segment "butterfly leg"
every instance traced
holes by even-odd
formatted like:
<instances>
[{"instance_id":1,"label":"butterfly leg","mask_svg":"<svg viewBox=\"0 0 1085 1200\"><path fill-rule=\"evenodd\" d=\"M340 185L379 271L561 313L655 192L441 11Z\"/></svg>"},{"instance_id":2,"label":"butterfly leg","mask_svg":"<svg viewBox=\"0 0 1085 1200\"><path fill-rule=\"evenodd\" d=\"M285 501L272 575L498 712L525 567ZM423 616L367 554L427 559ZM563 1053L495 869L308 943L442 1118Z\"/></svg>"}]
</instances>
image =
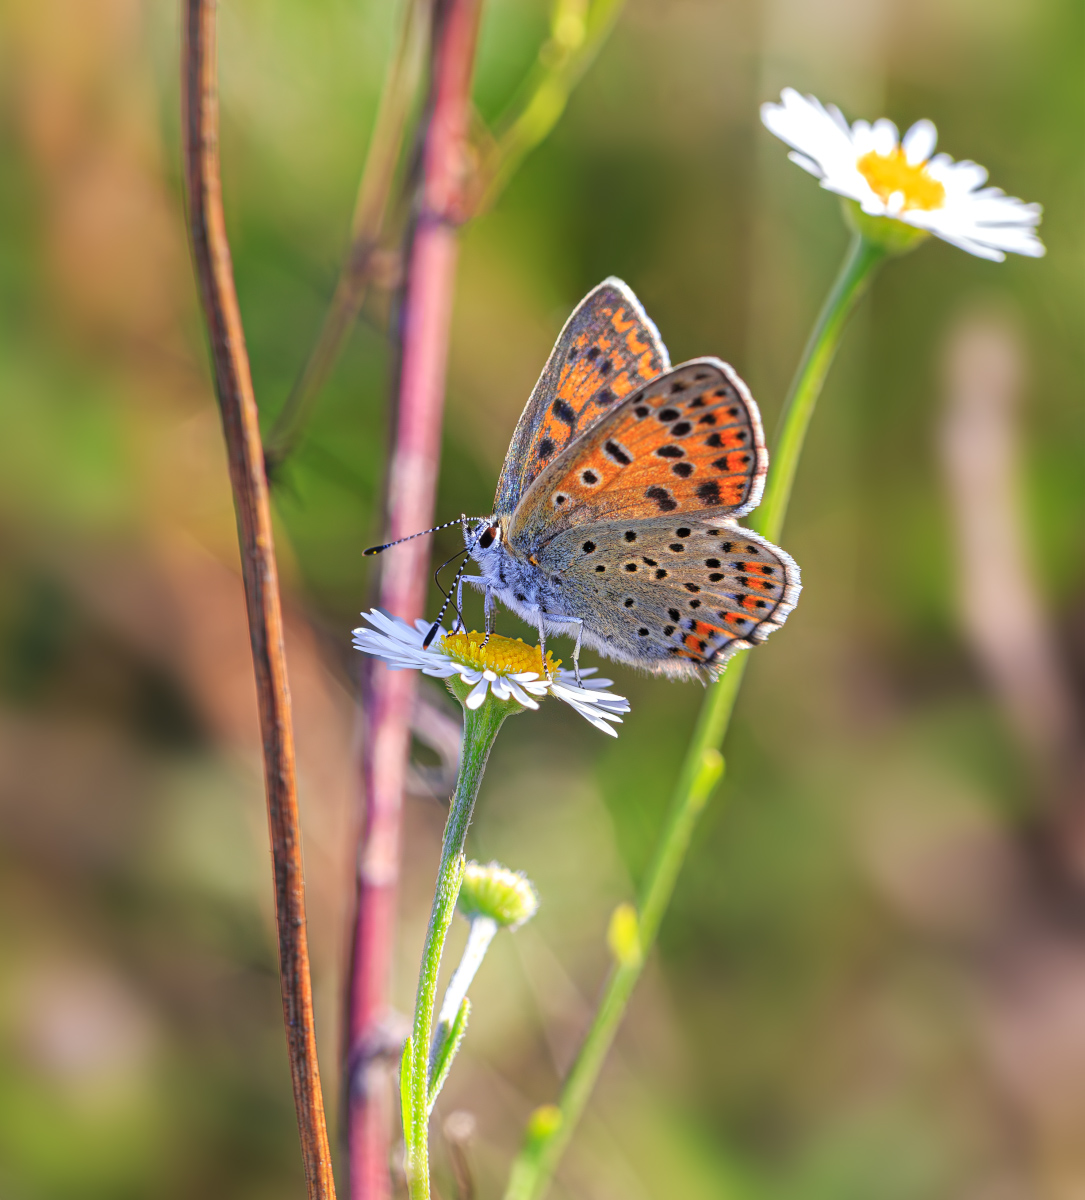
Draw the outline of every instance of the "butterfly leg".
<instances>
[{"instance_id":1,"label":"butterfly leg","mask_svg":"<svg viewBox=\"0 0 1085 1200\"><path fill-rule=\"evenodd\" d=\"M480 576L469 576L465 575L460 577L457 587L457 603L458 613L462 614L462 589L464 583L470 584L474 587L484 592L484 607L487 637L492 630L493 612L495 605L487 580Z\"/></svg>"},{"instance_id":2,"label":"butterfly leg","mask_svg":"<svg viewBox=\"0 0 1085 1200\"><path fill-rule=\"evenodd\" d=\"M462 618L462 613L463 601L462 601L464 577L461 575L458 581L456 591L456 615L452 627L452 632L455 633L464 628Z\"/></svg>"},{"instance_id":3,"label":"butterfly leg","mask_svg":"<svg viewBox=\"0 0 1085 1200\"><path fill-rule=\"evenodd\" d=\"M487 586L485 590L484 599L484 610L485 636L481 646L486 646L493 631L496 604L492 590Z\"/></svg>"},{"instance_id":4,"label":"butterfly leg","mask_svg":"<svg viewBox=\"0 0 1085 1200\"><path fill-rule=\"evenodd\" d=\"M582 619L575 619L578 626L577 634L572 657L576 687L583 687L579 667L579 656L581 648L584 624Z\"/></svg>"},{"instance_id":5,"label":"butterfly leg","mask_svg":"<svg viewBox=\"0 0 1085 1200\"><path fill-rule=\"evenodd\" d=\"M546 659L546 636L544 624L544 614L540 609L537 619L537 624L539 636L539 645L541 660L548 680L553 677Z\"/></svg>"}]
</instances>

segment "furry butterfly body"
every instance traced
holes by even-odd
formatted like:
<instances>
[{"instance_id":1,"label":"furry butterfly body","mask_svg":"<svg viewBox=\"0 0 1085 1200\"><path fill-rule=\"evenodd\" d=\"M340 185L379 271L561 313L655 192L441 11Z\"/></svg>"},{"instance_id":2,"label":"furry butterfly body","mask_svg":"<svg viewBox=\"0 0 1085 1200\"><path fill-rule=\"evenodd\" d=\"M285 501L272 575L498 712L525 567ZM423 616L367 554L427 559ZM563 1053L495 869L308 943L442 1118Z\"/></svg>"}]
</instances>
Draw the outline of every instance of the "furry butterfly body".
<instances>
[{"instance_id":1,"label":"furry butterfly body","mask_svg":"<svg viewBox=\"0 0 1085 1200\"><path fill-rule=\"evenodd\" d=\"M787 554L736 522L760 501L768 463L758 408L734 369L716 358L696 359L672 369L658 332L627 285L612 277L593 290L570 316L519 421L500 477L493 516L464 528L465 543L482 574L461 579L484 592L488 629L496 599L546 634L567 634L575 638L574 663L583 644L616 661L676 676L710 678L732 652L758 644L785 621L798 599L799 569Z\"/></svg>"}]
</instances>

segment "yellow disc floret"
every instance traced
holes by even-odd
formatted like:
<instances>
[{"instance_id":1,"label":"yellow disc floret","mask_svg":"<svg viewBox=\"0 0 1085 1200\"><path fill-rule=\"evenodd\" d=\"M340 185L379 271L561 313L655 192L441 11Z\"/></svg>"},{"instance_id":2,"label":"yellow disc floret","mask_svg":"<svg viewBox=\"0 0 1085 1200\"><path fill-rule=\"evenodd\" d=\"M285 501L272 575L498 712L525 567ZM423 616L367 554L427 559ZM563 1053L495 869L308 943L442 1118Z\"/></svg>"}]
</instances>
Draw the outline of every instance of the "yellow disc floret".
<instances>
[{"instance_id":1,"label":"yellow disc floret","mask_svg":"<svg viewBox=\"0 0 1085 1200\"><path fill-rule=\"evenodd\" d=\"M945 201L945 187L929 174L924 164L910 164L903 149L896 147L886 156L872 150L858 159L857 168L866 179L873 191L887 204L896 192L903 196L903 211L918 209L928 211L941 208Z\"/></svg>"},{"instance_id":2,"label":"yellow disc floret","mask_svg":"<svg viewBox=\"0 0 1085 1200\"><path fill-rule=\"evenodd\" d=\"M520 639L514 639L492 634L487 641L484 633L473 631L446 635L442 641L444 652L457 661L478 670L489 669L502 674L510 674L532 671L541 676L554 673L562 660L554 660L549 651L546 657L546 669L543 664L540 646L528 646Z\"/></svg>"}]
</instances>

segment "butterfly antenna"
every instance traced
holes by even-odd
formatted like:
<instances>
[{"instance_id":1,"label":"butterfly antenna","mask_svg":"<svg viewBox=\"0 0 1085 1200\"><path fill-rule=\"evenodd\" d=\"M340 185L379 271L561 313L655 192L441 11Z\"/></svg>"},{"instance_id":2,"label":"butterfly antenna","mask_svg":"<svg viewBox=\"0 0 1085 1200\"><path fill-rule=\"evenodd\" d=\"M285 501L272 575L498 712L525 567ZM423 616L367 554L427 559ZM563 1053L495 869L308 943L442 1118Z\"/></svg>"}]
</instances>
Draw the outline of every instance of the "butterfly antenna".
<instances>
[{"instance_id":1,"label":"butterfly antenna","mask_svg":"<svg viewBox=\"0 0 1085 1200\"><path fill-rule=\"evenodd\" d=\"M483 518L467 518L463 514L461 517L420 532L397 539L388 543L369 547L363 551L363 556L370 556L378 554L389 548L407 541L436 532L455 525L463 525L470 520L477 521Z\"/></svg>"},{"instance_id":2,"label":"butterfly antenna","mask_svg":"<svg viewBox=\"0 0 1085 1200\"><path fill-rule=\"evenodd\" d=\"M433 581L435 585L441 593L445 600L445 606L442 607L441 614L443 614L447 605L449 599L450 593L446 591L440 581L439 576L442 570L462 554L469 554L469 547L459 551L451 556L438 566L433 573ZM455 577L458 581L459 574Z\"/></svg>"},{"instance_id":3,"label":"butterfly antenna","mask_svg":"<svg viewBox=\"0 0 1085 1200\"><path fill-rule=\"evenodd\" d=\"M465 559L458 569L449 592L445 594L445 599L435 621L430 628L423 642L422 648L427 649L435 637L445 613L451 603L454 607L460 624L464 629L466 625L462 613L453 600L457 585L468 565L469 560Z\"/></svg>"},{"instance_id":4,"label":"butterfly antenna","mask_svg":"<svg viewBox=\"0 0 1085 1200\"><path fill-rule=\"evenodd\" d=\"M468 549L458 551L447 559L439 566L435 570L433 574L434 583L446 598L447 594L444 589L439 580L439 575L455 558L468 553Z\"/></svg>"}]
</instances>

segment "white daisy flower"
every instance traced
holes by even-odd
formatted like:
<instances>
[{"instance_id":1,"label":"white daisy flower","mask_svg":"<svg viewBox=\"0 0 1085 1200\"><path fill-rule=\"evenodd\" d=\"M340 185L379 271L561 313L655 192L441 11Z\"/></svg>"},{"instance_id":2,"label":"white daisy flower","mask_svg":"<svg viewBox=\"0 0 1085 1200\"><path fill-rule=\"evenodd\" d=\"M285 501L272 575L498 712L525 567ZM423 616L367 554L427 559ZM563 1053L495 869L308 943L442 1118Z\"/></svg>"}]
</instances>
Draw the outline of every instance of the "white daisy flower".
<instances>
[{"instance_id":1,"label":"white daisy flower","mask_svg":"<svg viewBox=\"0 0 1085 1200\"><path fill-rule=\"evenodd\" d=\"M448 678L454 675L473 687L465 702L469 709L479 708L489 692L502 702L512 699L525 708L538 709L538 700L549 694L569 705L595 727L612 736L618 735L607 722L621 723L621 715L630 711L627 699L605 690L613 682L608 679L584 679L596 670L590 667L581 671L581 686L577 686L574 673L560 668L548 653L545 669L539 647L491 633L487 640L482 633L450 633L440 627L428 647L422 646L432 626L421 619L412 625L374 609L362 616L373 628L361 627L353 631L353 643L358 650L383 659L391 669L417 669L432 677Z\"/></svg>"},{"instance_id":2,"label":"white daisy flower","mask_svg":"<svg viewBox=\"0 0 1085 1200\"><path fill-rule=\"evenodd\" d=\"M872 124L860 119L849 126L839 109L787 87L781 94L781 103L762 104L761 117L767 129L793 148L788 158L822 181L821 186L856 202L867 216L889 218L938 237L982 258L1003 262L1006 251L1039 258L1046 249L1034 231L1041 219L1042 207L1007 195L999 188L983 186L989 176L985 168L971 161L954 162L947 154L933 155L937 138L936 127L928 120L917 121L900 139L896 125L883 117Z\"/></svg>"}]
</instances>

